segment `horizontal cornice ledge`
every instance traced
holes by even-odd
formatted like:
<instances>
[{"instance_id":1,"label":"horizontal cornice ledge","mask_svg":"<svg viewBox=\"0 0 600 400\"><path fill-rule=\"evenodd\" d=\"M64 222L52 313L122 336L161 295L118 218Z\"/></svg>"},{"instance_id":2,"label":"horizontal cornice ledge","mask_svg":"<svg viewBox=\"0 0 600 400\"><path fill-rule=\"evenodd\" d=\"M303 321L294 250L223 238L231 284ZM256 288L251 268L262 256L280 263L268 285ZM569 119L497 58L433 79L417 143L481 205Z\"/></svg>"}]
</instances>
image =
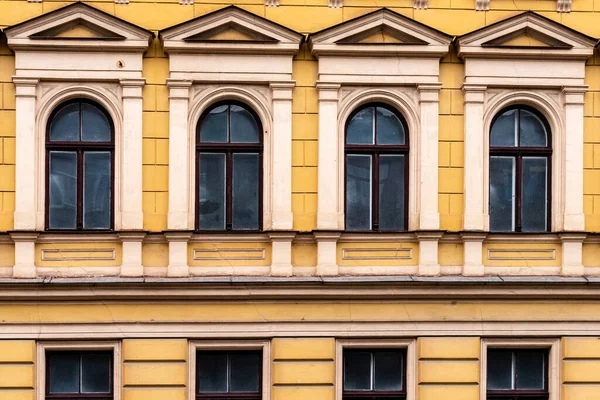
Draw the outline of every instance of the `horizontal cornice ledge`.
<instances>
[{"instance_id":1,"label":"horizontal cornice ledge","mask_svg":"<svg viewBox=\"0 0 600 400\"><path fill-rule=\"evenodd\" d=\"M449 46L424 45L402 45L386 44L382 45L376 44L313 44L311 51L313 55L317 57L322 56L328 56L379 57L397 57L401 56L408 57L418 57L441 58L447 54L449 50Z\"/></svg>"},{"instance_id":2,"label":"horizontal cornice ledge","mask_svg":"<svg viewBox=\"0 0 600 400\"><path fill-rule=\"evenodd\" d=\"M164 51L169 54L184 54L188 53L197 54L242 54L265 55L288 55L292 56L296 54L300 48L299 44L277 43L278 44L268 43L244 43L240 41L236 43L226 42L215 42L211 43L207 42L200 43L196 42L187 42L176 40L164 40Z\"/></svg>"},{"instance_id":3,"label":"horizontal cornice ledge","mask_svg":"<svg viewBox=\"0 0 600 400\"><path fill-rule=\"evenodd\" d=\"M27 279L0 279L0 300L87 300L92 301L109 299L114 300L221 300L244 300L295 299L302 300L329 299L400 300L461 299L492 300L502 298L535 300L578 299L598 300L600 292L600 278L566 277L505 277L495 276L477 278L457 277L372 276L368 277L309 277L287 278L257 277L166 278L49 278Z\"/></svg>"},{"instance_id":4,"label":"horizontal cornice ledge","mask_svg":"<svg viewBox=\"0 0 600 400\"><path fill-rule=\"evenodd\" d=\"M505 58L514 59L550 60L576 60L585 61L594 55L594 48L569 49L569 50L562 49L540 48L514 48L504 47L486 48L478 46L468 47L470 46L458 46L458 56L463 59L471 58L496 59L501 59Z\"/></svg>"},{"instance_id":5,"label":"horizontal cornice ledge","mask_svg":"<svg viewBox=\"0 0 600 400\"><path fill-rule=\"evenodd\" d=\"M142 53L146 51L148 47L148 42L141 40L114 41L104 40L53 40L43 41L27 39L8 39L8 45L14 51L46 51L69 52L78 52L82 51L97 52L129 52Z\"/></svg>"}]
</instances>

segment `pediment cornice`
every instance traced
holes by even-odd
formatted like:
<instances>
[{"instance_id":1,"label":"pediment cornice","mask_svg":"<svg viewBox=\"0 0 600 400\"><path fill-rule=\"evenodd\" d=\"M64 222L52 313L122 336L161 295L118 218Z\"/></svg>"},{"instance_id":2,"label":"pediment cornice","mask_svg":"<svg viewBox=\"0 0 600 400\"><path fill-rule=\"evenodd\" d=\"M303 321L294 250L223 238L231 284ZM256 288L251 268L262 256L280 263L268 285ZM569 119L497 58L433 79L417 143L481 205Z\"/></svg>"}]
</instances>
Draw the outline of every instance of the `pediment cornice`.
<instances>
[{"instance_id":1,"label":"pediment cornice","mask_svg":"<svg viewBox=\"0 0 600 400\"><path fill-rule=\"evenodd\" d=\"M19 50L106 51L144 51L148 46L153 36L152 32L120 19L83 3L75 3L51 12L4 29L10 49Z\"/></svg>"},{"instance_id":2,"label":"pediment cornice","mask_svg":"<svg viewBox=\"0 0 600 400\"><path fill-rule=\"evenodd\" d=\"M326 55L379 56L396 56L400 55L413 56L432 56L441 57L448 52L452 37L442 32L388 9L384 8L310 35L309 44L312 52L315 56ZM370 35L381 35L380 40Z\"/></svg>"},{"instance_id":3,"label":"pediment cornice","mask_svg":"<svg viewBox=\"0 0 600 400\"><path fill-rule=\"evenodd\" d=\"M235 6L230 6L163 30L158 34L164 43L164 50L169 53L237 53L260 54L295 54L304 40L304 35ZM238 34L230 37L226 35L230 31Z\"/></svg>"}]
</instances>

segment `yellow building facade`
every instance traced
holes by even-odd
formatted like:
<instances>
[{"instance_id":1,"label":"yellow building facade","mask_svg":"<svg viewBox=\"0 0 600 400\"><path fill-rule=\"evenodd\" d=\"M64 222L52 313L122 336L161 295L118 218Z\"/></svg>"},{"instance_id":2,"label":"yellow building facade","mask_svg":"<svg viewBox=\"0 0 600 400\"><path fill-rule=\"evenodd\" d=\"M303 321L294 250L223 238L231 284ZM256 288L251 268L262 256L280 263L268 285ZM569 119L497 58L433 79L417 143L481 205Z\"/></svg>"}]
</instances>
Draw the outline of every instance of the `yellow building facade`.
<instances>
[{"instance_id":1,"label":"yellow building facade","mask_svg":"<svg viewBox=\"0 0 600 400\"><path fill-rule=\"evenodd\" d=\"M598 51L600 5L591 0L401 0L377 3L366 0L254 0L230 2L188 0L63 2L44 0L0 0L0 400L87 398L135 400L236 398L273 400L379 398L434 400L509 399L588 400L600 398L600 303L597 298L600 273L600 55ZM255 387L234 390L235 359L238 355L257 357ZM107 389L85 391L89 358L107 356ZM202 369L215 354L223 359L227 376L224 390L202 390L211 375ZM217 109L227 113L226 140L203 140ZM202 202L220 184L223 210L217 225L206 224L215 213ZM398 361L387 376L399 381L379 391L378 356ZM403 169L389 175L403 184L395 186L381 176L384 161L400 155ZM373 127L372 142L352 142L349 133L363 122ZM391 120L403 139L376 147ZM356 178L353 161L370 156L369 176ZM257 139L233 140L236 122L255 132ZM352 374L361 355L369 358L367 377ZM74 390L66 388L68 364L79 366ZM223 155L224 169L209 170L208 155ZM494 136L501 128L515 134L509 145ZM69 137L68 119L77 117L75 139ZM66 220L54 217L68 205L73 210ZM87 185L104 164L109 172ZM77 169L67 170L66 153L71 154ZM349 382L362 378L371 380L362 388ZM367 212L349 192L368 201ZM390 205L390 184L399 200ZM247 158L236 171L236 154ZM540 365L520 365L539 356ZM542 145L530 139L543 131ZM253 214L250 220L235 219L245 212ZM103 157L86 163L90 152ZM515 164L496 169L509 158Z\"/></svg>"}]
</instances>

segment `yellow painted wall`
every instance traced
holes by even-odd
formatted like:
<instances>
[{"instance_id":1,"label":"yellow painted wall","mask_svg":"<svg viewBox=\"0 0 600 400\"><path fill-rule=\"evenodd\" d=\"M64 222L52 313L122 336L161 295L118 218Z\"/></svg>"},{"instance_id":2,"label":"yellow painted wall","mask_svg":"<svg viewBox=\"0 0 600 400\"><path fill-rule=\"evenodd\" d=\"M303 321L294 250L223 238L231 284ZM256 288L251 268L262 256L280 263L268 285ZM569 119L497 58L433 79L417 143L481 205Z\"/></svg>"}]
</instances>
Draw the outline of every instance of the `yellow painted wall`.
<instances>
[{"instance_id":1,"label":"yellow painted wall","mask_svg":"<svg viewBox=\"0 0 600 400\"><path fill-rule=\"evenodd\" d=\"M264 0L209 0L190 6L179 5L177 0L163 0L156 2L133 0L124 6L108 0L89 1L95 7L154 32L232 4L306 34L343 22L382 7L386 7L452 35L460 35L530 9L589 35L600 37L600 8L591 0L575 0L572 13L557 13L555 0L493 0L487 12L475 12L475 0L430 0L428 10L413 10L412 0L384 0L380 2L369 0L344 0L344 8L329 8L327 0L281 0L280 7L264 7ZM162 50L160 41L156 38L143 59L143 72L146 82L143 92L143 195L144 229L157 232L167 229L168 189L169 100L166 84L170 60ZM292 141L292 189L293 229L299 231L310 231L316 228L318 155L318 138L317 63L304 44L293 61L293 77L297 85L293 92ZM440 70L441 90L439 108L439 204L441 230L461 231L464 203L463 187L464 163L464 118L462 84L464 77L464 66L454 51L441 60ZM0 41L0 231L13 230L13 214L15 207L15 94L11 78L15 71L14 55L1 36ZM584 206L587 230L600 233L600 55L588 60L586 68L586 83L590 86L585 98ZM0 27L6 27L64 6L69 2L47 1L32 3L22 0L0 0ZM446 247L439 253L442 264L451 265L462 260L462 249ZM308 248L295 246L295 265L312 266L316 263ZM163 247L158 256L144 254L145 266L166 266ZM144 246L144 252L159 251L159 246Z\"/></svg>"},{"instance_id":2,"label":"yellow painted wall","mask_svg":"<svg viewBox=\"0 0 600 400\"><path fill-rule=\"evenodd\" d=\"M35 353L35 341L31 340L0 340L0 398L4 400L34 400L34 394L33 390L35 386L35 368L34 363L36 358Z\"/></svg>"}]
</instances>

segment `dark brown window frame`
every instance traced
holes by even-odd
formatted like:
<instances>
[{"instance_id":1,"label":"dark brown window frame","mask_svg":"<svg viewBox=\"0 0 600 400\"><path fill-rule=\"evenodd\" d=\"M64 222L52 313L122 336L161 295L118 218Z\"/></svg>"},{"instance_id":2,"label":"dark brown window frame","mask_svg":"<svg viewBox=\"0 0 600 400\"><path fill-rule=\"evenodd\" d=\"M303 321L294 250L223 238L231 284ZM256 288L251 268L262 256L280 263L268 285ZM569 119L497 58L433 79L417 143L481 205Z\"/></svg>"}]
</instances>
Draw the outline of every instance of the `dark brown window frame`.
<instances>
[{"instance_id":1,"label":"dark brown window frame","mask_svg":"<svg viewBox=\"0 0 600 400\"><path fill-rule=\"evenodd\" d=\"M76 98L64 102L60 104L53 110L48 119L46 126L45 193L45 231L70 232L109 232L114 230L115 177L115 132L113 119L104 107L95 101L85 98ZM109 151L111 155L111 161L110 226L108 229L92 229L83 227L83 222L84 206L83 202L84 192L84 176L83 172L84 164L84 153L89 151ZM62 151L77 152L77 193L76 228L50 228L49 224L50 220L50 151ZM81 104L84 103L91 105L99 109L106 117L109 123L111 132L111 140L108 142L60 141L50 141L51 127L52 123L58 112L69 105L80 103L79 118L79 126L80 134L82 129Z\"/></svg>"},{"instance_id":2,"label":"dark brown window frame","mask_svg":"<svg viewBox=\"0 0 600 400\"><path fill-rule=\"evenodd\" d=\"M45 400L82 400L86 399L101 400L114 400L114 375L115 371L114 366L114 352L110 350L106 351L69 350L46 350L45 381ZM110 367L109 384L110 392L106 393L60 393L50 394L50 361L48 355L53 354L78 355L80 358L80 369L81 367L81 355L110 354Z\"/></svg>"},{"instance_id":3,"label":"dark brown window frame","mask_svg":"<svg viewBox=\"0 0 600 400\"><path fill-rule=\"evenodd\" d=\"M347 224L347 207L348 203L346 186L347 180L347 155L372 155L372 165L371 210L372 214L371 219L371 229L367 230L351 230L345 229L350 232L399 232L408 230L409 205L410 149L410 134L407 123L403 115L395 108L385 103L377 102L373 102L364 104L353 111L346 121L344 131L344 203L345 227ZM405 159L404 174L404 228L397 230L379 230L379 156L382 155L404 155ZM403 125L405 136L405 145L377 145L377 117L374 118L374 144L347 144L348 125L356 115L363 110L372 107L378 107L383 108L395 114Z\"/></svg>"},{"instance_id":4,"label":"dark brown window frame","mask_svg":"<svg viewBox=\"0 0 600 400\"><path fill-rule=\"evenodd\" d=\"M262 400L263 382L263 376L262 359L263 350L212 350L198 349L196 352L196 381L195 394L196 400ZM200 376L199 359L202 353L217 353L230 355L245 354L255 354L260 356L261 363L261 367L259 370L258 382L259 384L257 392L200 392L199 389ZM230 377L231 371L228 365L228 374Z\"/></svg>"},{"instance_id":5,"label":"dark brown window frame","mask_svg":"<svg viewBox=\"0 0 600 400\"><path fill-rule=\"evenodd\" d=\"M196 232L208 233L222 233L231 232L235 233L246 232L250 233L255 232L261 232L263 228L263 166L264 134L261 120L256 112L249 106L245 103L233 100L225 100L213 104L203 112L197 124L196 130L195 169L195 228ZM226 157L226 203L225 230L200 229L200 203L198 202L200 190L199 162L201 153L225 153ZM258 229L254 230L233 229L233 164L232 160L235 153L258 153L259 159L258 196L259 214ZM259 136L259 143L222 143L200 142L200 131L203 121L210 111L222 105L235 105L243 108L253 116L257 125ZM230 138L230 124L228 124L228 141ZM230 109L228 109L228 120L230 117Z\"/></svg>"},{"instance_id":6,"label":"dark brown window frame","mask_svg":"<svg viewBox=\"0 0 600 400\"><path fill-rule=\"evenodd\" d=\"M502 231L502 233L517 233L522 232L522 182L523 178L522 169L522 161L523 157L545 157L547 160L547 213L546 230L542 232L551 232L552 190L552 157L553 153L552 140L552 133L547 119L536 109L530 106L524 105L514 105L503 109L495 115L490 126L489 138L490 142L489 151L489 162L491 166L491 156L497 156L514 157L516 166L515 171L515 231ZM509 147L491 146L492 127L500 116L511 110L525 110L530 112L536 115L544 125L547 135L547 147L520 147L521 134L520 133L520 111L517 117L518 127L517 137L518 141L517 146L513 147ZM489 199L488 207L491 208L491 199ZM488 193L491 185L491 179L488 186Z\"/></svg>"},{"instance_id":7,"label":"dark brown window frame","mask_svg":"<svg viewBox=\"0 0 600 400\"><path fill-rule=\"evenodd\" d=\"M369 352L373 354L380 352L397 352L401 354L403 367L402 372L403 389L399 391L388 391L366 390L345 390L345 364L344 359L342 361L342 400L352 399L361 400L374 400L386 398L404 400L407 398L407 349L403 348L356 348L348 347L343 349L342 358L344 358L348 351L349 352ZM374 379L373 375L370 379Z\"/></svg>"},{"instance_id":8,"label":"dark brown window frame","mask_svg":"<svg viewBox=\"0 0 600 400\"><path fill-rule=\"evenodd\" d=\"M549 349L531 348L488 348L488 355L490 351L499 352L506 352L517 353L521 351L532 352L539 352L544 354L544 390L524 390L520 389L510 390L486 390L486 398L489 400L498 399L496 398L515 400L548 400L549 398ZM516 382L517 376L515 375L514 378Z\"/></svg>"}]
</instances>

